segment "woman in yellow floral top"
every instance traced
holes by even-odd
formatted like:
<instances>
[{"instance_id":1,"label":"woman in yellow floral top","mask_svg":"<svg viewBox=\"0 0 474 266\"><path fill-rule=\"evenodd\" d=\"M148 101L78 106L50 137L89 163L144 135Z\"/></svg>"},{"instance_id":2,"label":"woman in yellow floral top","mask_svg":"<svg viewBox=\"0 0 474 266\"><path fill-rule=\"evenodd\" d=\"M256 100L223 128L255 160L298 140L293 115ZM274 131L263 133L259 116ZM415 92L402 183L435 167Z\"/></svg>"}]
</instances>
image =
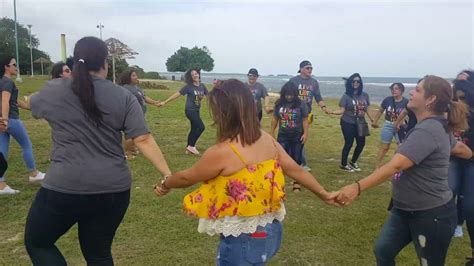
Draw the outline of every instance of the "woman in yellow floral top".
<instances>
[{"instance_id":1,"label":"woman in yellow floral top","mask_svg":"<svg viewBox=\"0 0 474 266\"><path fill-rule=\"evenodd\" d=\"M329 204L334 204L334 198L338 196L337 192L328 193L311 174L301 168L270 135L261 130L253 103L252 95L242 82L232 79L219 83L209 94L208 99L211 112L217 131L217 144L209 148L195 165L188 169L174 174L164 179L154 192L160 196L165 194L172 188L183 188L201 182L202 186L184 197L184 209L188 214L199 218L199 232L211 235L220 234L220 242L216 261L216 265L246 265L263 264L276 254L280 246L282 235L281 222L286 214L283 202L285 197L285 183L283 173L307 188L322 200Z\"/></svg>"}]
</instances>

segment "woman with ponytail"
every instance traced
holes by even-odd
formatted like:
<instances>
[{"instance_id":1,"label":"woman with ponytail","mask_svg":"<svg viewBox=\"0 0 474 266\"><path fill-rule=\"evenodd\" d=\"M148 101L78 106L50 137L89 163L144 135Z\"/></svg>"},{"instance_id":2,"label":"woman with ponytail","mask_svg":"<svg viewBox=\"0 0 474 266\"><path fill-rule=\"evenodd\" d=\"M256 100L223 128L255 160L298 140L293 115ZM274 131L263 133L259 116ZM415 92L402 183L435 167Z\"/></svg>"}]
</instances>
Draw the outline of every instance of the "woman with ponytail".
<instances>
[{"instance_id":1,"label":"woman with ponytail","mask_svg":"<svg viewBox=\"0 0 474 266\"><path fill-rule=\"evenodd\" d=\"M122 132L131 139L148 160L165 176L170 175L170 170L157 144L147 128L141 107L131 92L107 80L107 48L104 42L94 37L84 37L77 42L74 49L74 67L72 79L55 79L50 81L37 93L31 96L29 103L34 117L47 120L52 130L52 142L51 164L41 188L38 192L29 212L25 230L25 241L26 249L34 265L67 265L64 258L54 243L77 222L81 249L88 265L113 265L111 247L116 231L122 220L128 207L130 198L131 174L127 164L122 146Z\"/></svg>"},{"instance_id":2,"label":"woman with ponytail","mask_svg":"<svg viewBox=\"0 0 474 266\"><path fill-rule=\"evenodd\" d=\"M363 191L380 184L392 177L392 190L393 206L389 216L375 244L375 253L377 265L395 265L395 258L404 247L413 242L418 256L420 265L444 265L447 251L456 226L456 207L453 200L453 194L448 184L448 171L450 154L467 159L472 158L472 151L465 145L455 140L452 136L453 129L467 129L467 109L464 104L452 101L453 91L449 83L445 80L436 76L426 76L410 94L408 106L416 115L418 123L408 134L407 138L398 148L396 153L390 162L377 169L369 176L343 188L338 198L338 202L346 206L355 199Z\"/></svg>"}]
</instances>

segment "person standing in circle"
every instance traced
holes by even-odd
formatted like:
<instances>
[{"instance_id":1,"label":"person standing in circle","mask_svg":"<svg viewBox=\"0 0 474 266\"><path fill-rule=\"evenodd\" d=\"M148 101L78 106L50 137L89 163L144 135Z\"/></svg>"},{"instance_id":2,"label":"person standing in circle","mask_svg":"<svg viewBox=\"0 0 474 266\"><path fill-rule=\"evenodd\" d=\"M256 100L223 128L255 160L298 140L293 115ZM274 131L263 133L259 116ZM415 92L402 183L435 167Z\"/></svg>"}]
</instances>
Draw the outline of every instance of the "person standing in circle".
<instances>
[{"instance_id":1,"label":"person standing in circle","mask_svg":"<svg viewBox=\"0 0 474 266\"><path fill-rule=\"evenodd\" d=\"M58 239L77 224L80 247L87 265L113 265L111 248L116 232L129 206L132 177L124 155L122 144L122 133L131 138L142 153L163 176L170 176L171 172L160 150L146 124L141 107L131 92L106 79L108 69L106 44L100 39L93 37L84 37L77 42L74 48L75 65L72 79L52 79L38 92L32 95L28 101L34 118L44 118L51 127L52 141L51 164L46 177L31 206L26 223L24 243L33 265L67 265L65 258L55 244Z\"/></svg>"},{"instance_id":2,"label":"person standing in circle","mask_svg":"<svg viewBox=\"0 0 474 266\"><path fill-rule=\"evenodd\" d=\"M59 78L71 78L72 76L72 72L68 65L63 62L58 62L53 65L51 72L51 77L52 79Z\"/></svg>"},{"instance_id":3,"label":"person standing in circle","mask_svg":"<svg viewBox=\"0 0 474 266\"><path fill-rule=\"evenodd\" d=\"M157 106L160 102L151 98L144 93L138 86L139 83L138 76L135 70L131 69L122 73L119 80L119 85L129 90L137 99L142 109L144 115L146 114L147 108L146 104L151 104ZM126 139L124 143L124 148L127 159L133 159L138 152L138 150L134 144L132 139Z\"/></svg>"},{"instance_id":4,"label":"person standing in circle","mask_svg":"<svg viewBox=\"0 0 474 266\"><path fill-rule=\"evenodd\" d=\"M185 150L186 153L196 155L200 154L196 146L197 141L206 128L200 116L201 100L208 94L208 90L204 84L200 82L200 69L195 68L188 70L185 74L185 79L186 85L179 91L172 95L166 100L160 103L159 106L164 106L169 102L174 100L181 96L187 95L185 110L185 114L189 121L190 121L191 127L190 131L188 135L187 146Z\"/></svg>"},{"instance_id":5,"label":"person standing in circle","mask_svg":"<svg viewBox=\"0 0 474 266\"><path fill-rule=\"evenodd\" d=\"M363 91L363 82L359 73L354 73L348 78L347 78L345 83L346 91L339 102L340 110L332 112L332 114L342 115L340 121L341 129L344 139L344 145L342 150L340 170L341 169L348 172L362 171L357 162L364 148L367 134L361 134L358 129L358 125L359 121L365 121L366 114L372 122L373 120L370 115L369 108L370 110L370 102L369 95ZM348 156L353 145L355 139L356 145L350 164L348 164Z\"/></svg>"},{"instance_id":6,"label":"person standing in circle","mask_svg":"<svg viewBox=\"0 0 474 266\"><path fill-rule=\"evenodd\" d=\"M314 78L312 76L313 67L310 61L305 60L300 63L299 67L299 75L292 78L289 81L293 83L297 86L299 94L299 98L307 104L307 108L309 113L308 118L308 122L310 126L313 121L312 104L314 98L321 109L327 114L331 113L331 111L325 104L320 92L319 85L318 81ZM311 171L311 168L307 164L305 153L303 148L302 153L302 165L307 171Z\"/></svg>"},{"instance_id":7,"label":"person standing in circle","mask_svg":"<svg viewBox=\"0 0 474 266\"><path fill-rule=\"evenodd\" d=\"M400 141L397 131L394 126L394 123L397 121L398 117L403 111L408 103L407 99L402 96L405 90L404 84L400 83L393 83L390 87L390 89L392 96L387 97L382 101L381 106L378 111L376 115L372 124L373 128L379 128L378 122L382 114L385 113L385 119L383 127L381 131L381 143L376 161L375 168L379 168L381 164L383 159L390 148L391 143L394 137L398 145Z\"/></svg>"},{"instance_id":8,"label":"person standing in circle","mask_svg":"<svg viewBox=\"0 0 474 266\"><path fill-rule=\"evenodd\" d=\"M273 111L271 107L270 106L270 99L267 90L265 86L256 80L260 77L259 76L257 69L253 68L251 68L248 72L248 81L246 85L247 85L252 94L253 95L257 110L257 115L260 123L261 121L263 116L262 103L262 99L264 99L265 111L268 114L272 112Z\"/></svg>"},{"instance_id":9,"label":"person standing in circle","mask_svg":"<svg viewBox=\"0 0 474 266\"><path fill-rule=\"evenodd\" d=\"M18 101L19 91L12 79L13 75L17 75L17 70L16 59L11 56L7 56L0 58L0 69L1 115L1 119L2 125L0 133L0 151L6 159L8 157L10 137L13 137L21 147L23 153L23 157L29 173L29 182L39 182L43 180L45 176L45 174L37 170L31 142L27 132L19 116L19 108L25 108L22 101ZM0 195L16 194L21 191L11 188L5 181L5 176L0 176Z\"/></svg>"}]
</instances>

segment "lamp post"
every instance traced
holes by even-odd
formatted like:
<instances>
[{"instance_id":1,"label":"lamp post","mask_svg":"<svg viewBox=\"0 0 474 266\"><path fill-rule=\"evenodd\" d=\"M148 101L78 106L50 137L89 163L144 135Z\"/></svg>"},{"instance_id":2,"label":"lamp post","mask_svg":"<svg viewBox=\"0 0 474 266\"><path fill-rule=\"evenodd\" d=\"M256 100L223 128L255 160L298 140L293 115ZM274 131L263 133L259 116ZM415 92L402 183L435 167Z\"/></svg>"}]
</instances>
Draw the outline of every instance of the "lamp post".
<instances>
[{"instance_id":1,"label":"lamp post","mask_svg":"<svg viewBox=\"0 0 474 266\"><path fill-rule=\"evenodd\" d=\"M100 22L97 26L98 30L99 28L100 34L100 38L102 41L102 29L104 28L104 24L103 26Z\"/></svg>"},{"instance_id":2,"label":"lamp post","mask_svg":"<svg viewBox=\"0 0 474 266\"><path fill-rule=\"evenodd\" d=\"M34 77L34 69L33 62L32 45L32 38L31 29L32 25L30 24L27 25L29 29L29 41L30 51L31 67L31 77Z\"/></svg>"},{"instance_id":3,"label":"lamp post","mask_svg":"<svg viewBox=\"0 0 474 266\"><path fill-rule=\"evenodd\" d=\"M16 0L14 0L14 20L15 26L14 24L15 36L16 53L17 69L17 76L16 81L18 82L22 82L22 80L20 74L20 66L19 59L18 42L18 33L17 26L16 9Z\"/></svg>"}]
</instances>

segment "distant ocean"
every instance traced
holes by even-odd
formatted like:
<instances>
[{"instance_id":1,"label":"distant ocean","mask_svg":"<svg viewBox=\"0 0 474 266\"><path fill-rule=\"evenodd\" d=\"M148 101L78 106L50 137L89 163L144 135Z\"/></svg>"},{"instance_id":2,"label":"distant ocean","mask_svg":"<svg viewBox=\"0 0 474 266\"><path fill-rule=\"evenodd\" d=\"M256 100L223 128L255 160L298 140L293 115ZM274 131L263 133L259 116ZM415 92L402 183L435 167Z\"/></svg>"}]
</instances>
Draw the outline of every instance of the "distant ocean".
<instances>
[{"instance_id":1,"label":"distant ocean","mask_svg":"<svg viewBox=\"0 0 474 266\"><path fill-rule=\"evenodd\" d=\"M389 86L395 82L400 82L404 84L406 88L404 96L408 98L409 96L408 91L415 87L419 78L381 77L362 77L364 84L364 91L368 93L372 103L380 103L385 97L390 96ZM326 77L314 76L319 81L321 93L324 98L340 98L345 91L344 82L341 77ZM270 92L279 92L284 83L288 81L293 76L285 75L278 75L276 76L260 76L258 82L263 83ZM227 79L234 78L246 82L247 78L246 74L207 73L203 73L201 78L204 83L211 83L215 79ZM178 81L183 73L176 73L164 72L166 73L159 73L169 79L174 75Z\"/></svg>"}]
</instances>

